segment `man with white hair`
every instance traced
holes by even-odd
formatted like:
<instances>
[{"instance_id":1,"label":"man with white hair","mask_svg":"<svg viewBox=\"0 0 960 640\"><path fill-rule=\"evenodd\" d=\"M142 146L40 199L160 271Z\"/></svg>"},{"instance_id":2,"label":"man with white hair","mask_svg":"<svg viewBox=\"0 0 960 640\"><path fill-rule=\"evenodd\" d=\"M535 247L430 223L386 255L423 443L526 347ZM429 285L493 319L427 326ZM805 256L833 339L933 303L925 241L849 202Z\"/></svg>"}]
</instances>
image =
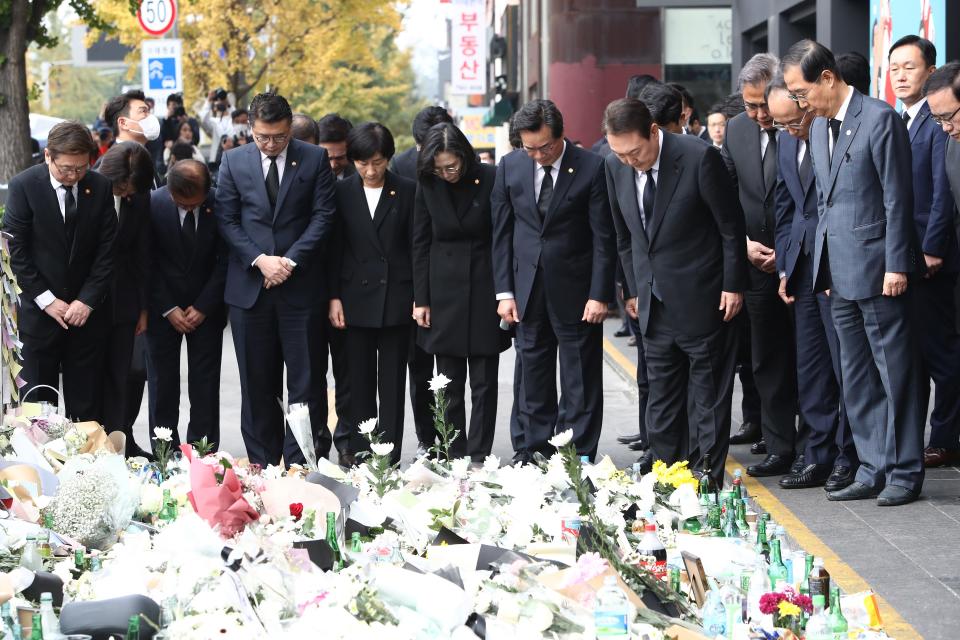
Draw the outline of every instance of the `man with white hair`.
<instances>
[{"instance_id":1,"label":"man with white hair","mask_svg":"<svg viewBox=\"0 0 960 640\"><path fill-rule=\"evenodd\" d=\"M775 188L778 180L777 155L777 132L765 96L765 89L777 72L778 60L772 54L762 53L754 56L745 64L739 75L739 87L746 111L728 121L722 153L728 169L737 187L745 219L747 257L750 264L750 286L746 293L746 307L750 322L752 368L761 401L761 428L768 455L763 462L747 467L750 476L772 476L787 474L793 465L802 466L802 447L798 447L796 426L797 396L794 332L788 307L780 300L774 238L776 222Z\"/></svg>"}]
</instances>

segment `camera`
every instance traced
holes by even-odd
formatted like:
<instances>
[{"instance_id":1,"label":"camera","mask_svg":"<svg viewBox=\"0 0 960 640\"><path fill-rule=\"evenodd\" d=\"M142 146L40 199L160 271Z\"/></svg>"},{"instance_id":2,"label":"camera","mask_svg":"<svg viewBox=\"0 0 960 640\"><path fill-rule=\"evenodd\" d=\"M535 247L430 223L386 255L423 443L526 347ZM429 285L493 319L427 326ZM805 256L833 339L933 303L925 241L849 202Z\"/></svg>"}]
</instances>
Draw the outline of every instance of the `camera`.
<instances>
[{"instance_id":1,"label":"camera","mask_svg":"<svg viewBox=\"0 0 960 640\"><path fill-rule=\"evenodd\" d=\"M223 101L227 100L228 95L226 90L222 88L217 88L214 92L214 99L218 101Z\"/></svg>"}]
</instances>

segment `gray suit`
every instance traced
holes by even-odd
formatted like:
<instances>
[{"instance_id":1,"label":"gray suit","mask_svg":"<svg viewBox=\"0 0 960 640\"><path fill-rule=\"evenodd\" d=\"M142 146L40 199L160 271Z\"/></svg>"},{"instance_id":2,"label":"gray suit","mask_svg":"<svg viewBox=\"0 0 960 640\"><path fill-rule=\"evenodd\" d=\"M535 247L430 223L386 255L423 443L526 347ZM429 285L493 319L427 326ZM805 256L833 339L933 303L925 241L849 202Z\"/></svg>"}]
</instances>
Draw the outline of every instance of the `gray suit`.
<instances>
[{"instance_id":1,"label":"gray suit","mask_svg":"<svg viewBox=\"0 0 960 640\"><path fill-rule=\"evenodd\" d=\"M831 158L829 154L829 127L827 118L817 118L811 127L810 142L818 192L819 223L817 227L814 260L814 290L831 289L833 318L840 344L844 399L861 465L855 480L878 489L890 483L919 493L924 475L922 455L924 422L919 400L918 354L910 323L910 291L896 298L881 295L885 272L912 274L917 271L919 254L913 222L911 151L907 130L899 116L885 103L853 91Z\"/></svg>"},{"instance_id":2,"label":"gray suit","mask_svg":"<svg viewBox=\"0 0 960 640\"><path fill-rule=\"evenodd\" d=\"M946 170L954 200L958 210L960 210L960 143L951 138L947 140L946 149Z\"/></svg>"}]
</instances>

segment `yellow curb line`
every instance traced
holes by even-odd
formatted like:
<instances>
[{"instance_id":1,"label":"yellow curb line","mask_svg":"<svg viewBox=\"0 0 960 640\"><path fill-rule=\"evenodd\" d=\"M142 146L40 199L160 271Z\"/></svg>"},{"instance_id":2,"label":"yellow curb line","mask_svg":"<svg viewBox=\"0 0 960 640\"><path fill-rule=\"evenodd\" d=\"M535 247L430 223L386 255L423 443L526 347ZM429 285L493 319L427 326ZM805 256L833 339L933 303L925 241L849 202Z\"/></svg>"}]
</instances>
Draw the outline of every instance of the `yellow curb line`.
<instances>
[{"instance_id":1,"label":"yellow curb line","mask_svg":"<svg viewBox=\"0 0 960 640\"><path fill-rule=\"evenodd\" d=\"M922 640L922 636L881 596L851 567L844 562L783 503L768 489L758 481L748 476L744 473L742 477L749 495L770 514L774 521L784 526L789 536L797 542L807 552L824 559L824 563L832 578L840 587L844 593L850 594L870 590L876 594L884 629L889 636L898 640L918 639ZM604 337L603 344L605 353L628 375L633 375L637 367L608 339ZM728 454L725 471L732 476L736 468L745 468L732 454Z\"/></svg>"}]
</instances>

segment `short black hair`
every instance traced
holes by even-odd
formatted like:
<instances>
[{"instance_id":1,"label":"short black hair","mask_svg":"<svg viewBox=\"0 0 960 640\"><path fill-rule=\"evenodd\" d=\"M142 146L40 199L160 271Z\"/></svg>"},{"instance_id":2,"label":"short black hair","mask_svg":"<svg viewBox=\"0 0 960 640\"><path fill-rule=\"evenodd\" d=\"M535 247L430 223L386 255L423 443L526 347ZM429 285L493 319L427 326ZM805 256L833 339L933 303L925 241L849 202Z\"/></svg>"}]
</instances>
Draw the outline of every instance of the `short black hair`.
<instances>
[{"instance_id":1,"label":"short black hair","mask_svg":"<svg viewBox=\"0 0 960 640\"><path fill-rule=\"evenodd\" d=\"M700 122L701 120L699 113L697 109L693 108L689 117L688 123L696 122Z\"/></svg>"},{"instance_id":2,"label":"short black hair","mask_svg":"<svg viewBox=\"0 0 960 640\"><path fill-rule=\"evenodd\" d=\"M210 191L211 185L211 178L209 170L206 164L192 159L185 159L174 163L168 170L166 177L166 186L171 194L183 198L193 198Z\"/></svg>"},{"instance_id":3,"label":"short black hair","mask_svg":"<svg viewBox=\"0 0 960 640\"><path fill-rule=\"evenodd\" d=\"M282 95L272 92L258 94L254 97L249 106L249 115L252 122L261 121L272 124L286 121L291 123L293 116L293 112L287 100Z\"/></svg>"},{"instance_id":4,"label":"short black hair","mask_svg":"<svg viewBox=\"0 0 960 640\"><path fill-rule=\"evenodd\" d=\"M301 113L297 113L293 115L292 122L291 133L294 138L303 141L313 144L317 144L318 140L318 130L316 121L308 115Z\"/></svg>"},{"instance_id":5,"label":"short black hair","mask_svg":"<svg viewBox=\"0 0 960 640\"><path fill-rule=\"evenodd\" d=\"M936 69L924 85L923 92L924 96L938 92L946 88L951 88L955 99L960 101L960 61L951 61Z\"/></svg>"},{"instance_id":6,"label":"short black hair","mask_svg":"<svg viewBox=\"0 0 960 640\"><path fill-rule=\"evenodd\" d=\"M605 135L614 135L637 132L644 138L649 139L653 117L647 105L641 100L629 97L612 101L605 109L601 127Z\"/></svg>"},{"instance_id":7,"label":"short black hair","mask_svg":"<svg viewBox=\"0 0 960 640\"><path fill-rule=\"evenodd\" d=\"M649 74L632 75L628 80L626 92L626 97L631 98L638 98L641 91L650 83L656 83L660 82L656 78Z\"/></svg>"},{"instance_id":8,"label":"short black hair","mask_svg":"<svg viewBox=\"0 0 960 640\"><path fill-rule=\"evenodd\" d=\"M848 84L852 86L859 92L865 95L869 94L870 77L869 64L868 60L861 54L857 52L847 52L836 57L836 64L841 78Z\"/></svg>"},{"instance_id":9,"label":"short black hair","mask_svg":"<svg viewBox=\"0 0 960 640\"><path fill-rule=\"evenodd\" d=\"M146 98L143 90L130 90L118 96L111 98L107 103L104 109L104 119L112 129L115 136L119 135L118 121L119 117L130 117L130 103L135 100L146 102Z\"/></svg>"},{"instance_id":10,"label":"short black hair","mask_svg":"<svg viewBox=\"0 0 960 640\"><path fill-rule=\"evenodd\" d=\"M515 113L511 127L519 137L520 131L535 132L540 130L544 125L548 126L554 139L562 138L564 131L562 113L551 100L537 99L526 103Z\"/></svg>"},{"instance_id":11,"label":"short black hair","mask_svg":"<svg viewBox=\"0 0 960 640\"><path fill-rule=\"evenodd\" d=\"M154 181L154 168L151 154L144 146L134 142L119 142L111 147L102 157L98 171L116 185L130 184L136 193L148 193L152 188Z\"/></svg>"},{"instance_id":12,"label":"short black hair","mask_svg":"<svg viewBox=\"0 0 960 640\"><path fill-rule=\"evenodd\" d=\"M181 93L172 93L167 96L166 101L167 106L172 102L176 104L183 105L183 97Z\"/></svg>"},{"instance_id":13,"label":"short black hair","mask_svg":"<svg viewBox=\"0 0 960 640\"><path fill-rule=\"evenodd\" d=\"M243 108L239 108L234 110L231 114L231 120L235 120L239 117L245 115L249 116L248 110Z\"/></svg>"},{"instance_id":14,"label":"short black hair","mask_svg":"<svg viewBox=\"0 0 960 640\"><path fill-rule=\"evenodd\" d=\"M350 161L365 161L370 159L378 153L388 160L394 155L395 151L394 139L390 131L383 125L377 122L367 122L359 125L349 132L347 140L347 156Z\"/></svg>"},{"instance_id":15,"label":"short black hair","mask_svg":"<svg viewBox=\"0 0 960 640\"><path fill-rule=\"evenodd\" d=\"M461 176L471 174L476 164L476 152L460 129L451 123L440 123L430 128L425 137L418 155L417 170L419 179L433 179L435 166L434 161L438 153L447 152L457 156L461 162L462 171Z\"/></svg>"},{"instance_id":16,"label":"short black hair","mask_svg":"<svg viewBox=\"0 0 960 640\"><path fill-rule=\"evenodd\" d=\"M345 142L350 131L353 127L352 123L348 120L342 117L337 113L330 113L325 115L317 122L318 128L318 143L332 143Z\"/></svg>"},{"instance_id":17,"label":"short black hair","mask_svg":"<svg viewBox=\"0 0 960 640\"><path fill-rule=\"evenodd\" d=\"M170 149L170 157L173 162L176 162L193 158L194 152L194 145L182 142L175 142ZM225 138L228 136L222 136Z\"/></svg>"},{"instance_id":18,"label":"short black hair","mask_svg":"<svg viewBox=\"0 0 960 640\"><path fill-rule=\"evenodd\" d=\"M711 105L707 111L707 118L714 114L722 114L726 119L725 106L724 102L718 102Z\"/></svg>"},{"instance_id":19,"label":"short black hair","mask_svg":"<svg viewBox=\"0 0 960 640\"><path fill-rule=\"evenodd\" d=\"M791 66L799 66L803 77L806 82L817 82L823 72L828 70L842 78L844 77L839 72L834 55L831 50L818 42L810 39L805 39L793 44L781 60L781 69Z\"/></svg>"},{"instance_id":20,"label":"short black hair","mask_svg":"<svg viewBox=\"0 0 960 640\"><path fill-rule=\"evenodd\" d=\"M654 121L661 126L680 122L682 111L682 97L679 91L669 85L660 83L654 84L650 83L640 94L639 100L645 103Z\"/></svg>"},{"instance_id":21,"label":"short black hair","mask_svg":"<svg viewBox=\"0 0 960 640\"><path fill-rule=\"evenodd\" d=\"M891 46L888 52L888 58L898 48L911 45L916 46L920 51L927 67L935 66L937 53L935 45L931 41L914 34L910 34L902 37Z\"/></svg>"},{"instance_id":22,"label":"short black hair","mask_svg":"<svg viewBox=\"0 0 960 640\"><path fill-rule=\"evenodd\" d=\"M680 93L682 98L683 103L692 109L695 105L694 99L691 93L682 85L678 83L666 83L671 87Z\"/></svg>"},{"instance_id":23,"label":"short black hair","mask_svg":"<svg viewBox=\"0 0 960 640\"><path fill-rule=\"evenodd\" d=\"M438 106L431 106L423 109L418 112L414 119L412 127L412 134L417 145L421 145L426 135L430 128L438 124L445 122L453 124L453 119L445 108Z\"/></svg>"},{"instance_id":24,"label":"short black hair","mask_svg":"<svg viewBox=\"0 0 960 640\"><path fill-rule=\"evenodd\" d=\"M60 154L69 155L89 155L96 152L97 148L93 141L89 129L81 123L76 121L65 121L55 124L48 134L46 147L52 157L56 159Z\"/></svg>"}]
</instances>

